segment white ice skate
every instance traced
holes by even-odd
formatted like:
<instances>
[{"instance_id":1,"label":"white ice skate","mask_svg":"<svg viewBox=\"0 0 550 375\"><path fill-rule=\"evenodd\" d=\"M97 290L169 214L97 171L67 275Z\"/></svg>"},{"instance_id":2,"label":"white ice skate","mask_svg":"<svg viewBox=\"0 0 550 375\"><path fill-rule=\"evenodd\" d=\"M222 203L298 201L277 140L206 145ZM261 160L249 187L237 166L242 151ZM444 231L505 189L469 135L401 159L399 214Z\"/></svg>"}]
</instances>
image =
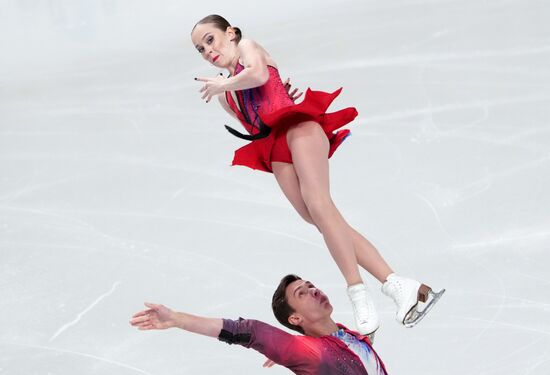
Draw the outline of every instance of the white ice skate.
<instances>
[{"instance_id":1,"label":"white ice skate","mask_svg":"<svg viewBox=\"0 0 550 375\"><path fill-rule=\"evenodd\" d=\"M397 306L398 310L396 316L396 320L408 328L412 327L419 323L438 301L444 293L445 288L438 292L433 292L431 288L414 280L401 277L395 274L388 275L387 281L382 286L382 292L393 299Z\"/></svg>"},{"instance_id":2,"label":"white ice skate","mask_svg":"<svg viewBox=\"0 0 550 375\"><path fill-rule=\"evenodd\" d=\"M372 343L374 339L374 333L379 327L379 318L372 298L367 287L363 283L350 286L347 288L347 292L352 304L355 319L358 332L369 337Z\"/></svg>"}]
</instances>

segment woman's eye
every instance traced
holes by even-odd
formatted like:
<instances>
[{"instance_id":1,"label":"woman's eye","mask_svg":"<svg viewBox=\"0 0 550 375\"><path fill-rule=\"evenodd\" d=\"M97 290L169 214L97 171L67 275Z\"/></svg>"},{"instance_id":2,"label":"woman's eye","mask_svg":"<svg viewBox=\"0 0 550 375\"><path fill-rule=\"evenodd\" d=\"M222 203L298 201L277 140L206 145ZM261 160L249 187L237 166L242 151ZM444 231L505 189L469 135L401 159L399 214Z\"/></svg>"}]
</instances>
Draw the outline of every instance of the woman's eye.
<instances>
[{"instance_id":1,"label":"woman's eye","mask_svg":"<svg viewBox=\"0 0 550 375\"><path fill-rule=\"evenodd\" d=\"M201 48L198 49L198 52L202 54L204 50L205 49L201 47Z\"/></svg>"},{"instance_id":2,"label":"woman's eye","mask_svg":"<svg viewBox=\"0 0 550 375\"><path fill-rule=\"evenodd\" d=\"M210 44L213 42L213 37L211 36L207 38L207 43Z\"/></svg>"}]
</instances>

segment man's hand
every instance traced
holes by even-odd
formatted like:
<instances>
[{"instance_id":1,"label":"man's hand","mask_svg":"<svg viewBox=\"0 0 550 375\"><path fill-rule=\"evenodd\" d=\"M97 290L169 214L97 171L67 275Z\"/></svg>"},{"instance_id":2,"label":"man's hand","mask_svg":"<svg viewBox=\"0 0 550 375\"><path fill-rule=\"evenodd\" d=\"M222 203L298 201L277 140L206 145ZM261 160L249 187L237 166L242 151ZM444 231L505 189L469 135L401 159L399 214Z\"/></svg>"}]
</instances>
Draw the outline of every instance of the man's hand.
<instances>
[{"instance_id":1,"label":"man's hand","mask_svg":"<svg viewBox=\"0 0 550 375\"><path fill-rule=\"evenodd\" d=\"M156 329L161 330L174 327L178 324L176 324L175 312L165 306L151 303L144 303L149 309L141 311L135 314L130 321L131 325L136 327L140 330L149 330Z\"/></svg>"},{"instance_id":2,"label":"man's hand","mask_svg":"<svg viewBox=\"0 0 550 375\"><path fill-rule=\"evenodd\" d=\"M294 103L299 97L303 96L303 92L299 92L298 94L298 90L296 87L291 93L290 88L291 90L290 78L286 78L288 79L284 82L284 86L289 96Z\"/></svg>"},{"instance_id":3,"label":"man's hand","mask_svg":"<svg viewBox=\"0 0 550 375\"><path fill-rule=\"evenodd\" d=\"M212 78L206 77L198 77L194 79L198 81L204 82L204 86L200 90L199 92L203 93L202 99L206 99L207 104L213 96L218 95L225 92L222 84L226 79L221 72L218 76Z\"/></svg>"}]
</instances>

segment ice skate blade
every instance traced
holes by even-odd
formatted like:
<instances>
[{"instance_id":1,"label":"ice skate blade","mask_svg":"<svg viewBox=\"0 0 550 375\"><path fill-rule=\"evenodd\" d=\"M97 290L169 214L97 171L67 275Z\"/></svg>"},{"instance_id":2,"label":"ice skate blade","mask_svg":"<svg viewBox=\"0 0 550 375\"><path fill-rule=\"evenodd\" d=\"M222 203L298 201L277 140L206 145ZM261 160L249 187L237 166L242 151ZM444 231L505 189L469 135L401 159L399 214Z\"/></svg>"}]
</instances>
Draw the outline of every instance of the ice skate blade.
<instances>
[{"instance_id":1,"label":"ice skate blade","mask_svg":"<svg viewBox=\"0 0 550 375\"><path fill-rule=\"evenodd\" d=\"M423 319L439 300L443 295L445 293L445 289L440 290L442 291L436 292L429 290L429 299L424 305L426 306L421 310L419 310L419 304L416 305L406 317L403 323L406 328L411 328L415 326Z\"/></svg>"}]
</instances>

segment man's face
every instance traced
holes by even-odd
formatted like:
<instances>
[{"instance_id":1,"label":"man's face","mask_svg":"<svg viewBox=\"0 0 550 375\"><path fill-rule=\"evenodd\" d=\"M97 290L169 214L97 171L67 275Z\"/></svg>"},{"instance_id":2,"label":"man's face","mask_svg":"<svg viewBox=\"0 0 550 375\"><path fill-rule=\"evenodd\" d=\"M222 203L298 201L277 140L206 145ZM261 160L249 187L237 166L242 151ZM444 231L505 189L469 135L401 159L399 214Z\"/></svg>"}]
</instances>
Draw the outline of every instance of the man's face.
<instances>
[{"instance_id":1,"label":"man's face","mask_svg":"<svg viewBox=\"0 0 550 375\"><path fill-rule=\"evenodd\" d=\"M311 282L303 280L296 280L288 285L285 291L287 301L291 307L296 311L289 316L289 322L295 325L299 325L304 328L316 322L330 317L333 309L327 296L320 290L315 287Z\"/></svg>"}]
</instances>

